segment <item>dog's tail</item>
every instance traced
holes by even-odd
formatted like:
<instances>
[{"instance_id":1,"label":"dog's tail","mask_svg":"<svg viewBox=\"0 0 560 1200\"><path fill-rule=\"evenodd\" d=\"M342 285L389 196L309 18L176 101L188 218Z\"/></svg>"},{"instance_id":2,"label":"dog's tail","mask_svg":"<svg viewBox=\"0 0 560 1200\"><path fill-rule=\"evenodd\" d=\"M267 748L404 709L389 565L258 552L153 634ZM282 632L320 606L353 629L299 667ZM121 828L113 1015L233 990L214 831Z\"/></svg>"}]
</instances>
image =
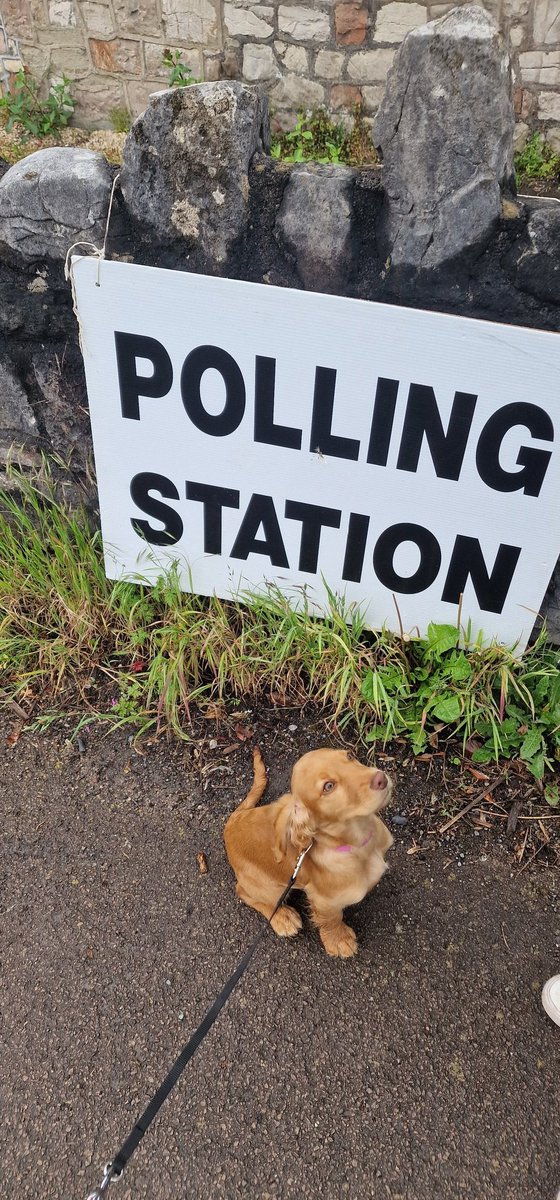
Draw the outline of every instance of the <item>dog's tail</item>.
<instances>
[{"instance_id":1,"label":"dog's tail","mask_svg":"<svg viewBox=\"0 0 560 1200\"><path fill-rule=\"evenodd\" d=\"M265 765L260 751L257 746L253 748L253 783L251 788L247 795L239 805L235 811L236 813L256 806L264 793L267 786L267 775Z\"/></svg>"}]
</instances>

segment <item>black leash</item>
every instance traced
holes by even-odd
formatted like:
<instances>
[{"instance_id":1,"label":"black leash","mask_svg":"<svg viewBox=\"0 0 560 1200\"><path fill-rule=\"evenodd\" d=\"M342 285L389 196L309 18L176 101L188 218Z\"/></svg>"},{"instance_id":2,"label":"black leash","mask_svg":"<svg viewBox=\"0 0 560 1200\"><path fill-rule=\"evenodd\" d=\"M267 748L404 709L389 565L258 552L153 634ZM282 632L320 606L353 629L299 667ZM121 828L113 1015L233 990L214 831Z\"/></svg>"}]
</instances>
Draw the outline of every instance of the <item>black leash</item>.
<instances>
[{"instance_id":1,"label":"black leash","mask_svg":"<svg viewBox=\"0 0 560 1200\"><path fill-rule=\"evenodd\" d=\"M178 1056L167 1075L117 1153L106 1166L104 1176L100 1186L88 1195L87 1200L102 1200L111 1184L121 1179L126 1165L166 1099L178 1081L186 1066L211 1028L229 997L250 963L254 953L268 929L274 917L292 889L303 861L311 847L311 843L299 856L289 881L278 901L272 914L260 931L186 1045Z\"/></svg>"}]
</instances>

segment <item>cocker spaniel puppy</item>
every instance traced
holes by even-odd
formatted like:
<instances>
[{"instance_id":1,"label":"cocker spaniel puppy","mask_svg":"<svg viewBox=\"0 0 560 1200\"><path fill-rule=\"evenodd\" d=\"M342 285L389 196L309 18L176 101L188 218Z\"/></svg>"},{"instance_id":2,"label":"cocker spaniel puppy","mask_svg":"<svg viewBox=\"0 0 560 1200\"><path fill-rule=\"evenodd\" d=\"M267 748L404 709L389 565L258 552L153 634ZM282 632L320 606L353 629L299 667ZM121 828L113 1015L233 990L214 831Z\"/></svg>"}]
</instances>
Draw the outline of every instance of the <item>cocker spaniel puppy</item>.
<instances>
[{"instance_id":1,"label":"cocker spaniel puppy","mask_svg":"<svg viewBox=\"0 0 560 1200\"><path fill-rule=\"evenodd\" d=\"M358 950L355 933L343 920L343 909L360 901L376 885L386 869L384 856L394 840L378 814L388 803L393 785L383 770L363 765L345 750L319 749L301 756L293 769L290 792L269 804L256 808L268 781L260 750L253 750L254 780L250 792L227 821L224 832L227 856L237 878L236 892L239 898L269 919L302 850L311 845L300 869L295 886L305 892L312 917L328 955L350 957ZM279 936L293 936L303 927L297 910L284 903L272 920L272 927Z\"/></svg>"}]
</instances>

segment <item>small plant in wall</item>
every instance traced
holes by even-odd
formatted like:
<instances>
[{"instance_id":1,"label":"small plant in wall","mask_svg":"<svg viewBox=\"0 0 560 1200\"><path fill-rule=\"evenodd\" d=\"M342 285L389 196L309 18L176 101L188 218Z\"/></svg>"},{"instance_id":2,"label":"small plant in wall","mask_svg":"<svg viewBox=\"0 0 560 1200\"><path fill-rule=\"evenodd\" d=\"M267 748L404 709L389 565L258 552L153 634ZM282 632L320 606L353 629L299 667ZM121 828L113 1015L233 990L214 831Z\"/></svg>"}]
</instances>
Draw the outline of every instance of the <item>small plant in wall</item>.
<instances>
[{"instance_id":1,"label":"small plant in wall","mask_svg":"<svg viewBox=\"0 0 560 1200\"><path fill-rule=\"evenodd\" d=\"M113 130L118 133L128 133L131 127L131 117L129 111L126 107L114 107L109 112L109 117Z\"/></svg>"},{"instance_id":2,"label":"small plant in wall","mask_svg":"<svg viewBox=\"0 0 560 1200\"><path fill-rule=\"evenodd\" d=\"M560 157L545 140L544 136L535 132L528 140L523 148L516 153L514 162L517 182L521 183L525 180L538 180L550 182L560 179Z\"/></svg>"},{"instance_id":3,"label":"small plant in wall","mask_svg":"<svg viewBox=\"0 0 560 1200\"><path fill-rule=\"evenodd\" d=\"M6 131L10 132L16 124L28 135L34 137L47 137L66 127L73 115L75 104L70 91L71 81L65 76L51 82L45 97L41 97L41 84L27 71L23 69L16 74L13 90L0 98L0 113L4 115Z\"/></svg>"},{"instance_id":4,"label":"small plant in wall","mask_svg":"<svg viewBox=\"0 0 560 1200\"><path fill-rule=\"evenodd\" d=\"M169 76L168 83L169 87L183 87L200 82L200 79L196 78L189 67L182 60L182 51L178 49L173 50L165 49L163 55L162 61L164 66L169 72Z\"/></svg>"},{"instance_id":5,"label":"small plant in wall","mask_svg":"<svg viewBox=\"0 0 560 1200\"><path fill-rule=\"evenodd\" d=\"M282 134L272 143L271 156L287 162L294 163L306 161L313 161L324 164L339 164L342 160L341 156L345 133L343 126L333 122L325 109L321 107L307 113L300 111L293 129Z\"/></svg>"},{"instance_id":6,"label":"small plant in wall","mask_svg":"<svg viewBox=\"0 0 560 1200\"><path fill-rule=\"evenodd\" d=\"M349 131L344 124L333 121L326 109L319 107L307 113L300 111L293 129L278 135L271 145L271 156L289 163L312 161L322 164L346 164L356 166L374 165L378 160L361 108L358 104L353 111L352 124Z\"/></svg>"}]
</instances>

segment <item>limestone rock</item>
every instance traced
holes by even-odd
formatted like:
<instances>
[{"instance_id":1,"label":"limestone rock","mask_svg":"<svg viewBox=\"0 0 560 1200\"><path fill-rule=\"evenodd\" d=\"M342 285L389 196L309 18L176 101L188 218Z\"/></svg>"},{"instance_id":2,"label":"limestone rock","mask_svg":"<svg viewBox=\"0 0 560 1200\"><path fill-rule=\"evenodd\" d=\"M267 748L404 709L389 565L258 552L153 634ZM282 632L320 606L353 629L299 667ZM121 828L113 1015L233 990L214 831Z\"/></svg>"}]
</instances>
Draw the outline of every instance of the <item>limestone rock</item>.
<instances>
[{"instance_id":1,"label":"limestone rock","mask_svg":"<svg viewBox=\"0 0 560 1200\"><path fill-rule=\"evenodd\" d=\"M515 271L515 281L518 287L542 300L556 304L560 303L560 207L555 201L550 201L550 208L544 200L531 214L528 222L525 239L516 245L510 262Z\"/></svg>"},{"instance_id":2,"label":"limestone rock","mask_svg":"<svg viewBox=\"0 0 560 1200\"><path fill-rule=\"evenodd\" d=\"M162 0L161 8L164 35L167 44L175 45L179 41L201 46L215 45L219 23L218 6L208 0ZM150 0L147 7L155 23L155 31L161 34L161 28L158 29L156 5ZM137 19L138 5L127 3L129 18Z\"/></svg>"},{"instance_id":3,"label":"limestone rock","mask_svg":"<svg viewBox=\"0 0 560 1200\"><path fill-rule=\"evenodd\" d=\"M546 621L547 631L549 639L556 645L560 645L560 562L556 565L556 569L548 589L542 608L542 613Z\"/></svg>"},{"instance_id":4,"label":"limestone rock","mask_svg":"<svg viewBox=\"0 0 560 1200\"><path fill-rule=\"evenodd\" d=\"M246 80L253 81L276 79L280 77L280 72L271 46L266 45L246 43L243 48L243 75Z\"/></svg>"},{"instance_id":5,"label":"limestone rock","mask_svg":"<svg viewBox=\"0 0 560 1200\"><path fill-rule=\"evenodd\" d=\"M306 289L337 293L343 288L349 271L352 209L351 201L354 176L353 169L342 166L326 166L310 163L294 167L284 194L276 225L279 236L290 253L295 257L299 275Z\"/></svg>"},{"instance_id":6,"label":"limestone rock","mask_svg":"<svg viewBox=\"0 0 560 1200\"><path fill-rule=\"evenodd\" d=\"M270 97L276 116L279 109L286 109L293 112L294 107L301 108L312 108L325 102L325 89L321 84L292 73L285 73L270 91ZM293 125L293 116L289 124Z\"/></svg>"},{"instance_id":7,"label":"limestone rock","mask_svg":"<svg viewBox=\"0 0 560 1200\"><path fill-rule=\"evenodd\" d=\"M90 425L81 357L76 346L67 345L63 363L60 356L54 348L35 349L29 365L29 373L26 383L35 396L36 410L52 450L72 469L84 471L92 453Z\"/></svg>"},{"instance_id":8,"label":"limestone rock","mask_svg":"<svg viewBox=\"0 0 560 1200\"><path fill-rule=\"evenodd\" d=\"M381 49L377 49L361 51L352 55L348 62L348 76L350 80L359 83L385 83L388 72L394 60L395 51L391 49Z\"/></svg>"},{"instance_id":9,"label":"limestone rock","mask_svg":"<svg viewBox=\"0 0 560 1200\"><path fill-rule=\"evenodd\" d=\"M4 363L0 363L0 428L3 432L8 431L28 437L37 435L37 426L35 418L24 389L11 368Z\"/></svg>"},{"instance_id":10,"label":"limestone rock","mask_svg":"<svg viewBox=\"0 0 560 1200\"><path fill-rule=\"evenodd\" d=\"M535 10L534 19L534 35L536 43L553 44L557 41L558 31L558 20L560 16L560 0L538 0Z\"/></svg>"},{"instance_id":11,"label":"limestone rock","mask_svg":"<svg viewBox=\"0 0 560 1200\"><path fill-rule=\"evenodd\" d=\"M280 5L278 9L278 26L281 34L288 35L297 41L306 41L324 44L330 38L330 26L328 14L323 11L309 7L289 5Z\"/></svg>"},{"instance_id":12,"label":"limestone rock","mask_svg":"<svg viewBox=\"0 0 560 1200\"><path fill-rule=\"evenodd\" d=\"M382 149L387 203L385 223L385 249L390 253L393 266L436 267L466 252L484 248L500 215L501 189L513 187L513 114L510 62L503 40L492 20L482 8L471 3L408 33L398 53L388 79L386 93L374 124L374 141Z\"/></svg>"},{"instance_id":13,"label":"limestone rock","mask_svg":"<svg viewBox=\"0 0 560 1200\"><path fill-rule=\"evenodd\" d=\"M69 248L74 242L86 240L100 246L103 241L112 177L109 165L101 154L86 149L57 147L40 150L27 156L8 170L0 181L0 241L30 260L45 259L64 259Z\"/></svg>"},{"instance_id":14,"label":"limestone rock","mask_svg":"<svg viewBox=\"0 0 560 1200\"><path fill-rule=\"evenodd\" d=\"M154 95L148 107L135 122L126 140L121 175L121 186L128 209L150 237L154 233L164 242L186 240L192 247L197 246L207 259L218 265L225 261L232 243L244 230L248 215L249 165L256 150L269 147L268 118L265 99L257 89L229 80L167 90Z\"/></svg>"},{"instance_id":15,"label":"limestone rock","mask_svg":"<svg viewBox=\"0 0 560 1200\"><path fill-rule=\"evenodd\" d=\"M237 7L233 4L224 3L224 23L229 34L233 37L245 36L253 38L267 38L273 33L274 27L271 21L273 14L273 9L266 6L258 6L249 10Z\"/></svg>"},{"instance_id":16,"label":"limestone rock","mask_svg":"<svg viewBox=\"0 0 560 1200\"><path fill-rule=\"evenodd\" d=\"M538 120L547 121L553 120L560 121L560 97L556 92L550 91L539 93L537 113Z\"/></svg>"},{"instance_id":17,"label":"limestone rock","mask_svg":"<svg viewBox=\"0 0 560 1200\"><path fill-rule=\"evenodd\" d=\"M315 67L315 74L320 78L336 80L341 77L343 69L344 58L343 53L325 50L320 50L317 56Z\"/></svg>"},{"instance_id":18,"label":"limestone rock","mask_svg":"<svg viewBox=\"0 0 560 1200\"><path fill-rule=\"evenodd\" d=\"M399 43L409 31L425 23L428 11L426 7L416 3L405 3L400 0L394 0L379 10L376 21L375 36L377 42L385 43Z\"/></svg>"}]
</instances>

